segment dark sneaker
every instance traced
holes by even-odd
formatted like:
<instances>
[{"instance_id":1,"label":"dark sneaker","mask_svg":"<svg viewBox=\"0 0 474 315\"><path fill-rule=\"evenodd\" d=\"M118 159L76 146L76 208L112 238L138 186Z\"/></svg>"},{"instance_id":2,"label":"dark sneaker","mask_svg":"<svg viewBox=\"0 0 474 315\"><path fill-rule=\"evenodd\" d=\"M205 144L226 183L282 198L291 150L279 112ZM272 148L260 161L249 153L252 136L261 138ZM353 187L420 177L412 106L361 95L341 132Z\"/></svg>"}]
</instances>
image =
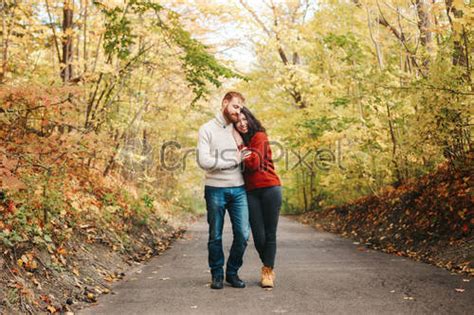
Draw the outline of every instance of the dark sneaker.
<instances>
[{"instance_id":1,"label":"dark sneaker","mask_svg":"<svg viewBox=\"0 0 474 315\"><path fill-rule=\"evenodd\" d=\"M226 275L226 280L232 287L239 288L245 288L245 282L240 279L238 275Z\"/></svg>"},{"instance_id":2,"label":"dark sneaker","mask_svg":"<svg viewBox=\"0 0 474 315\"><path fill-rule=\"evenodd\" d=\"M212 278L212 282L210 286L213 289L223 289L224 285L223 284L223 278L225 278L221 275L219 276L213 276Z\"/></svg>"}]
</instances>

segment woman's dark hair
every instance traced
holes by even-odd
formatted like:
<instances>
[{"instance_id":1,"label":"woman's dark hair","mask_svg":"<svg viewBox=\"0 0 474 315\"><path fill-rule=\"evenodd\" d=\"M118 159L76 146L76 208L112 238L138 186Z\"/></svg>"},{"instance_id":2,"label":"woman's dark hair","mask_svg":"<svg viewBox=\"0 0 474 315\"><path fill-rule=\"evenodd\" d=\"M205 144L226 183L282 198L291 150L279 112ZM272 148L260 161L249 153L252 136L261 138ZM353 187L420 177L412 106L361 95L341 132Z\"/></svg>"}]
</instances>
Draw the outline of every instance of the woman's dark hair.
<instances>
[{"instance_id":1,"label":"woman's dark hair","mask_svg":"<svg viewBox=\"0 0 474 315\"><path fill-rule=\"evenodd\" d=\"M241 113L246 117L248 125L248 131L246 134L242 134L242 138L243 138L245 144L247 145L255 134L256 133L260 131L261 132L266 132L265 128L263 127L261 123L252 113L246 106L242 107Z\"/></svg>"}]
</instances>

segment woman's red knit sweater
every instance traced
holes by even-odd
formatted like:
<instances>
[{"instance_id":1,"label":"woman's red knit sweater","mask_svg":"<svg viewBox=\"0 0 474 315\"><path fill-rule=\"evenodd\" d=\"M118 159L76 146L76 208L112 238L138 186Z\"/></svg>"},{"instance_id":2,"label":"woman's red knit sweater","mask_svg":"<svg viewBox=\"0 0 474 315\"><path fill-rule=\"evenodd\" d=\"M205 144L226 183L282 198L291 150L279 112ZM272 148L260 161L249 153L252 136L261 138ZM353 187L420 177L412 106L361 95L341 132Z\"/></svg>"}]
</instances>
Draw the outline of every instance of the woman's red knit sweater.
<instances>
[{"instance_id":1,"label":"woman's red knit sweater","mask_svg":"<svg viewBox=\"0 0 474 315\"><path fill-rule=\"evenodd\" d=\"M281 185L281 181L276 173L272 157L272 153L267 136L265 132L256 132L246 147L240 144L239 149L248 149L251 153L244 161L245 170L243 174L244 176L246 190L248 191L259 188L275 186Z\"/></svg>"}]
</instances>

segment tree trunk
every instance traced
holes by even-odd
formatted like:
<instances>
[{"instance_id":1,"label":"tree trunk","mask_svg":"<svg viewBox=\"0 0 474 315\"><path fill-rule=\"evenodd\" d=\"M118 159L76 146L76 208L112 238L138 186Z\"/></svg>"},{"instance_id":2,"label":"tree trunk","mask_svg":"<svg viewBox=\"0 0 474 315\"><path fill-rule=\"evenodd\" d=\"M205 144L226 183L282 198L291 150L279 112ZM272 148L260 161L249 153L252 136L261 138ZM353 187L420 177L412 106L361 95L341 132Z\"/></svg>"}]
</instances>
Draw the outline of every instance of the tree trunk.
<instances>
[{"instance_id":1,"label":"tree trunk","mask_svg":"<svg viewBox=\"0 0 474 315\"><path fill-rule=\"evenodd\" d=\"M8 55L9 41L9 37L11 30L12 29L7 26L7 21L6 6L7 4L5 0L2 0L1 4L2 20L2 50L1 54L2 56L2 60L0 70L0 84L4 83L8 67Z\"/></svg>"},{"instance_id":2,"label":"tree trunk","mask_svg":"<svg viewBox=\"0 0 474 315\"><path fill-rule=\"evenodd\" d=\"M433 26L431 25L430 10L430 3L426 0L416 0L418 19L418 27L420 31L420 40L421 44L431 50L432 49L431 45L432 41L432 33L429 29Z\"/></svg>"},{"instance_id":3,"label":"tree trunk","mask_svg":"<svg viewBox=\"0 0 474 315\"><path fill-rule=\"evenodd\" d=\"M83 26L83 55L84 69L84 73L87 72L88 68L88 62L87 43L87 29L88 9L88 1L90 0L85 0L84 3L84 7Z\"/></svg>"},{"instance_id":4,"label":"tree trunk","mask_svg":"<svg viewBox=\"0 0 474 315\"><path fill-rule=\"evenodd\" d=\"M73 38L72 34L73 30L72 28L73 24L73 6L74 4L72 0L65 0L63 10L63 24L62 53L62 57L61 64L62 62L61 77L63 82L67 82L72 78L73 74L73 68L71 63L73 58Z\"/></svg>"},{"instance_id":5,"label":"tree trunk","mask_svg":"<svg viewBox=\"0 0 474 315\"><path fill-rule=\"evenodd\" d=\"M460 36L459 39L455 39L453 43L454 45L452 61L453 65L466 66L468 62L466 56L465 49ZM453 27L453 23L451 17L451 12L454 17L461 17L463 13L459 10L456 9L453 5L453 0L446 0L446 6L448 19L451 25L452 31L454 33L456 32Z\"/></svg>"},{"instance_id":6,"label":"tree trunk","mask_svg":"<svg viewBox=\"0 0 474 315\"><path fill-rule=\"evenodd\" d=\"M7 56L8 48L7 50L6 29L6 15L5 10L6 12L5 5L5 0L2 0L2 60L0 76L0 83L3 83L4 81L6 70L7 61L8 55Z\"/></svg>"},{"instance_id":7,"label":"tree trunk","mask_svg":"<svg viewBox=\"0 0 474 315\"><path fill-rule=\"evenodd\" d=\"M430 12L430 5L429 0L416 0L418 19L418 26L420 33L420 39L421 45L425 48L427 53L431 53L433 49L432 42L433 42L432 33L430 30L432 28ZM428 67L430 60L430 56L425 56L422 61L424 68Z\"/></svg>"},{"instance_id":8,"label":"tree trunk","mask_svg":"<svg viewBox=\"0 0 474 315\"><path fill-rule=\"evenodd\" d=\"M392 162L394 165L396 175L398 183L402 183L402 178L399 165L397 161L397 140L396 138L392 120L392 117L390 109L390 104L386 103L387 114L389 129L391 139L392 143Z\"/></svg>"},{"instance_id":9,"label":"tree trunk","mask_svg":"<svg viewBox=\"0 0 474 315\"><path fill-rule=\"evenodd\" d=\"M302 189L304 205L304 212L307 212L308 210L308 199L306 187L306 175L304 169L301 170L302 180Z\"/></svg>"}]
</instances>

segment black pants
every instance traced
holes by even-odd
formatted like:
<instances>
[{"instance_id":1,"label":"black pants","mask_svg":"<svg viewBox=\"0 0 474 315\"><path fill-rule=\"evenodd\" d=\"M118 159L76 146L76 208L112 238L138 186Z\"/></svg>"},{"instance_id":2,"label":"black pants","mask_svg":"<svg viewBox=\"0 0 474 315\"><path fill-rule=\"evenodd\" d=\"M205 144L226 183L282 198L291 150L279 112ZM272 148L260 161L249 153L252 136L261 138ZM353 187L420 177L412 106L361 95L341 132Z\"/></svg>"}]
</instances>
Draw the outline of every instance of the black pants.
<instances>
[{"instance_id":1,"label":"black pants","mask_svg":"<svg viewBox=\"0 0 474 315\"><path fill-rule=\"evenodd\" d=\"M249 210L249 216L251 228L255 246L258 253L263 264L268 267L274 267L276 251L276 237L277 227L282 200L281 186L273 186L271 187L259 188L248 192L247 194Z\"/></svg>"}]
</instances>

